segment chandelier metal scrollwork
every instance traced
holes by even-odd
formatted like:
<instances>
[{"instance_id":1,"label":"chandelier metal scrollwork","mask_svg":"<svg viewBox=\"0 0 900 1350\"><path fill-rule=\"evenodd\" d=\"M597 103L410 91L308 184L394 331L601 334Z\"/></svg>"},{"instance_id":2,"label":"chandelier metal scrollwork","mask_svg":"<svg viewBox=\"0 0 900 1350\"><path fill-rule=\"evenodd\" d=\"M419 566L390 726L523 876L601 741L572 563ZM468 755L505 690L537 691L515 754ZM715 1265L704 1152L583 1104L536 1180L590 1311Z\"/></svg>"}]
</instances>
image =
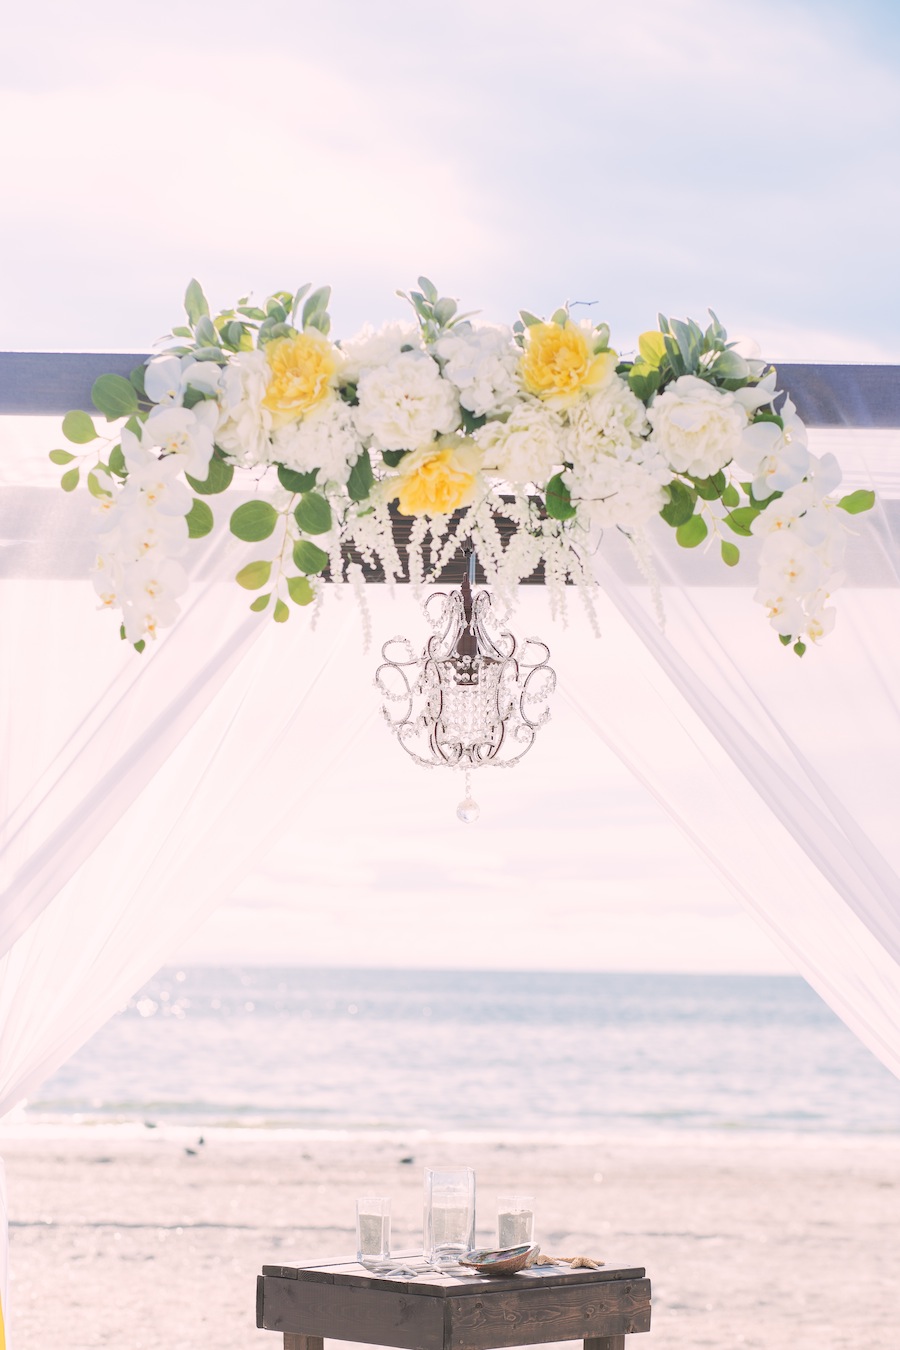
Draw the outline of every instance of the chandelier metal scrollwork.
<instances>
[{"instance_id":1,"label":"chandelier metal scrollwork","mask_svg":"<svg viewBox=\"0 0 900 1350\"><path fill-rule=\"evenodd\" d=\"M474 594L475 552L469 547L462 587L448 592L436 592L426 600L425 612L435 630L420 653L407 638L398 635L384 643L375 681L384 701L382 709L386 722L406 752L419 766L455 768L466 771L466 799L458 805L458 817L467 822L477 819L480 810L471 798L469 772L485 766L510 767L519 762L533 744L538 730L550 717L548 701L555 688L556 676L549 664L549 647L537 638L518 639L494 621L491 595L486 589Z\"/></svg>"}]
</instances>

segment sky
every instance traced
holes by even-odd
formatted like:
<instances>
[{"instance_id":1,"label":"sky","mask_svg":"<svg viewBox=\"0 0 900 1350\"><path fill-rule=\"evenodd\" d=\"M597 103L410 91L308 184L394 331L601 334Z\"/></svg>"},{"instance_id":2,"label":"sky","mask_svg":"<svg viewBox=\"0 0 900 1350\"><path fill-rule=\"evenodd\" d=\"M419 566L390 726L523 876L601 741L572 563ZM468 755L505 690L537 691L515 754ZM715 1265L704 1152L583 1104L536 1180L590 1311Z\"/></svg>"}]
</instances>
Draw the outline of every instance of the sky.
<instances>
[{"instance_id":1,"label":"sky","mask_svg":"<svg viewBox=\"0 0 900 1350\"><path fill-rule=\"evenodd\" d=\"M5 21L0 67L0 173L6 189L0 220L0 349L144 351L180 320L183 288L196 275L215 306L308 282L333 285L334 336L404 314L396 292L423 274L491 321L512 321L520 307L547 315L562 302L585 303L626 352L660 312L702 318L711 306L733 335L755 339L769 359L898 361L897 221L900 210L900 9L885 1L782 0L747 3L647 0L638 8L581 0L554 8L527 0L460 0L444 7L408 0L201 4L186 0L136 7L93 0L18 7ZM485 816L461 846L454 791L415 789L406 863L372 823L359 862L334 876L334 820L323 806L298 874L295 843L287 839L179 955L180 959L347 962L347 925L364 925L363 964L390 964L399 944L408 965L784 970L787 964L624 770L593 758L591 782L605 811L562 888L528 876L514 815L518 793L539 791L540 767L484 791ZM533 751L576 765L584 734L559 711L551 746ZM571 801L552 808L572 811L587 782L571 770ZM324 900L312 913L297 900L312 883ZM361 776L359 811L378 786ZM677 876L677 905L658 903ZM518 904L528 926L509 921Z\"/></svg>"}]
</instances>

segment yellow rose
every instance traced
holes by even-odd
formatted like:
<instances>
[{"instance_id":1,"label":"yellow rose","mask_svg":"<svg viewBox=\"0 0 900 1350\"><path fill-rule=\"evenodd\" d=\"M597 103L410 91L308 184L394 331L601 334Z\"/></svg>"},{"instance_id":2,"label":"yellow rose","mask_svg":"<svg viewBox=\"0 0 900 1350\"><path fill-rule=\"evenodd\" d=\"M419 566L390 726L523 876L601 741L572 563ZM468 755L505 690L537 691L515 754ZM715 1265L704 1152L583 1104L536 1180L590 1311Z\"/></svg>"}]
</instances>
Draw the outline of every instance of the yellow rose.
<instances>
[{"instance_id":1,"label":"yellow rose","mask_svg":"<svg viewBox=\"0 0 900 1350\"><path fill-rule=\"evenodd\" d=\"M472 442L451 434L405 456L399 466L400 476L399 489L396 496L400 513L407 515L443 515L469 504L474 496L480 463L480 452Z\"/></svg>"},{"instance_id":2,"label":"yellow rose","mask_svg":"<svg viewBox=\"0 0 900 1350\"><path fill-rule=\"evenodd\" d=\"M328 396L332 380L338 368L338 355L336 350L324 335L312 329L293 337L275 339L266 345L265 353L272 372L262 404L273 413L273 424L277 427L298 419Z\"/></svg>"},{"instance_id":3,"label":"yellow rose","mask_svg":"<svg viewBox=\"0 0 900 1350\"><path fill-rule=\"evenodd\" d=\"M563 327L554 322L533 324L526 328L526 349L521 359L520 370L525 388L553 408L564 409L576 402L581 395L593 392L607 382L615 370L618 355L610 350L594 355L591 334L569 319Z\"/></svg>"}]
</instances>

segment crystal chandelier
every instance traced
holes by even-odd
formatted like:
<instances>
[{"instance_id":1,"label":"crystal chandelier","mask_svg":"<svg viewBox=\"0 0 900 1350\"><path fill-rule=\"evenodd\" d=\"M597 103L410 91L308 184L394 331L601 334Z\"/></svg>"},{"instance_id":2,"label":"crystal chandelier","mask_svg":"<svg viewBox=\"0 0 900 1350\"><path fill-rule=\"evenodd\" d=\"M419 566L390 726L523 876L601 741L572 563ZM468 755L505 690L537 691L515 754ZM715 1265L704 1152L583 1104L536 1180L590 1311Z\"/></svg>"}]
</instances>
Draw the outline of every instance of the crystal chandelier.
<instances>
[{"instance_id":1,"label":"crystal chandelier","mask_svg":"<svg viewBox=\"0 0 900 1350\"><path fill-rule=\"evenodd\" d=\"M459 819L470 824L481 812L471 796L470 772L484 766L511 767L532 747L538 729L549 719L548 699L555 689L556 675L548 663L550 652L545 643L530 637L518 643L514 635L498 626L491 611L491 595L485 590L474 594L475 552L469 545L461 588L432 594L424 607L434 631L420 654L406 637L392 637L382 647L382 660L374 679L383 699L383 715L402 747L419 766L446 767L466 771L465 798L456 809Z\"/></svg>"}]
</instances>

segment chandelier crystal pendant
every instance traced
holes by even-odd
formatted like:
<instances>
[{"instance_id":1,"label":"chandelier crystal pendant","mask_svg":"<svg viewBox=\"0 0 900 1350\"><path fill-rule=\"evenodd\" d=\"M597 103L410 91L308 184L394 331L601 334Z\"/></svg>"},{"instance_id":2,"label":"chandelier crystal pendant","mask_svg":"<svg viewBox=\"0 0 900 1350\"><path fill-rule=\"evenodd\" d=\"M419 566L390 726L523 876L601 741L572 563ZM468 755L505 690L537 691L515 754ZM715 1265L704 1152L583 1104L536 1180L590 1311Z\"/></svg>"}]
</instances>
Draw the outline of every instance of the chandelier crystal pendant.
<instances>
[{"instance_id":1,"label":"chandelier crystal pendant","mask_svg":"<svg viewBox=\"0 0 900 1350\"><path fill-rule=\"evenodd\" d=\"M548 701L557 684L546 644L534 637L519 641L495 620L489 591L474 592L476 554L470 543L465 553L466 568L461 588L430 595L424 607L434 631L420 654L406 637L396 636L385 642L375 681L384 701L382 711L390 729L414 762L425 767L444 767L465 771L465 797L457 808L457 817L466 824L477 820L481 811L471 795L470 771L487 766L512 767L530 750L539 728L549 719Z\"/></svg>"}]
</instances>

